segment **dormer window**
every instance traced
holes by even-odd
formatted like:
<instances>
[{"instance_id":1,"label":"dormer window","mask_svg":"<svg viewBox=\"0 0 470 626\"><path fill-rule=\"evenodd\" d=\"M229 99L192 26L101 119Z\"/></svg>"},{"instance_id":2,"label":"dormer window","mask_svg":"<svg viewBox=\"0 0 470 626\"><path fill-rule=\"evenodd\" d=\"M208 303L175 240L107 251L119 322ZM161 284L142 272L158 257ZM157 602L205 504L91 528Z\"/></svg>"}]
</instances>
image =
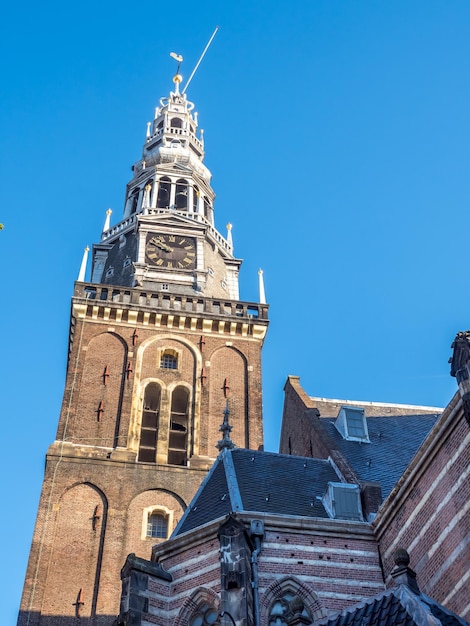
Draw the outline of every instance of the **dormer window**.
<instances>
[{"instance_id":1,"label":"dormer window","mask_svg":"<svg viewBox=\"0 0 470 626\"><path fill-rule=\"evenodd\" d=\"M110 266L106 272L106 278L111 278L114 274L114 268Z\"/></svg>"},{"instance_id":2,"label":"dormer window","mask_svg":"<svg viewBox=\"0 0 470 626\"><path fill-rule=\"evenodd\" d=\"M338 482L329 482L327 488L326 492L322 499L324 507L330 517L336 519L363 521L362 509L361 504L359 486L355 484L342 483Z\"/></svg>"},{"instance_id":3,"label":"dormer window","mask_svg":"<svg viewBox=\"0 0 470 626\"><path fill-rule=\"evenodd\" d=\"M123 267L126 268L130 266L131 264L131 260L128 256L124 261L123 263Z\"/></svg>"},{"instance_id":4,"label":"dormer window","mask_svg":"<svg viewBox=\"0 0 470 626\"><path fill-rule=\"evenodd\" d=\"M335 422L335 426L345 440L370 443L367 426L367 422L364 409L357 407L347 407L343 406L341 409Z\"/></svg>"}]
</instances>

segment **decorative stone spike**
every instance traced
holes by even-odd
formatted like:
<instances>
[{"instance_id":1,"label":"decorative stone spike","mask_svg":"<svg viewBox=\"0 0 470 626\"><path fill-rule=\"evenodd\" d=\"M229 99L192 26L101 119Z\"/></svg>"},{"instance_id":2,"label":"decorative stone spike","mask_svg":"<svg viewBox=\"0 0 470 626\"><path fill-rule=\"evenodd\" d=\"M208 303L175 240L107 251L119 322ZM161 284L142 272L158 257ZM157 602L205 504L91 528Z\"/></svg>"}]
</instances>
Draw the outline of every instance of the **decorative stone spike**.
<instances>
[{"instance_id":1,"label":"decorative stone spike","mask_svg":"<svg viewBox=\"0 0 470 626\"><path fill-rule=\"evenodd\" d=\"M263 275L263 270L259 269L258 273L259 279L259 300L260 304L266 304L266 300Z\"/></svg>"},{"instance_id":2,"label":"decorative stone spike","mask_svg":"<svg viewBox=\"0 0 470 626\"><path fill-rule=\"evenodd\" d=\"M84 282L85 280L86 269L89 250L89 249L88 245L84 250L84 252L78 277L78 282Z\"/></svg>"},{"instance_id":3,"label":"decorative stone spike","mask_svg":"<svg viewBox=\"0 0 470 626\"><path fill-rule=\"evenodd\" d=\"M104 225L103 229L103 233L107 232L109 230L110 226L110 219L112 212L112 211L109 207L106 212L106 216Z\"/></svg>"},{"instance_id":4,"label":"decorative stone spike","mask_svg":"<svg viewBox=\"0 0 470 626\"><path fill-rule=\"evenodd\" d=\"M229 223L226 225L227 231L227 241L229 245L233 252L233 246L232 229L232 225L233 224Z\"/></svg>"}]
</instances>

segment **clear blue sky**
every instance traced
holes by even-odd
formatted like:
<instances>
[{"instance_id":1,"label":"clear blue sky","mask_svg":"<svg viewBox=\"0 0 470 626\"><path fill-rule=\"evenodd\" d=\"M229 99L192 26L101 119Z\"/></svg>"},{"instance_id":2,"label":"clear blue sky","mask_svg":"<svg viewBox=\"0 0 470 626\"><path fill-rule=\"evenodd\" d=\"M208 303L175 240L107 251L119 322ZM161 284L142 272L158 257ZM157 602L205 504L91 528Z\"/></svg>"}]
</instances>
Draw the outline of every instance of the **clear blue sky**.
<instances>
[{"instance_id":1,"label":"clear blue sky","mask_svg":"<svg viewBox=\"0 0 470 626\"><path fill-rule=\"evenodd\" d=\"M169 51L184 54L183 74L187 77L216 24L221 28L187 94L196 104L206 141L206 162L213 173L216 223L222 232L231 220L236 254L245 260L241 276L241 298L257 300L257 268L263 267L272 323L264 349L264 400L267 449L276 450L286 375L297 374L307 392L317 396L444 406L456 390L447 362L454 333L470 326L469 254L470 160L470 3L466 0L283 0L124 3L120 1L27 2L3 8L1 28L2 90L0 105L2 196L0 207L1 309L2 340L0 413L4 430L2 452L3 555L2 613L5 625L15 623L43 474L45 451L54 438L64 384L70 301L84 246L99 239L107 207L112 207L114 222L120 219L131 164L140 157L145 131L159 98L169 93L174 66Z\"/></svg>"}]
</instances>

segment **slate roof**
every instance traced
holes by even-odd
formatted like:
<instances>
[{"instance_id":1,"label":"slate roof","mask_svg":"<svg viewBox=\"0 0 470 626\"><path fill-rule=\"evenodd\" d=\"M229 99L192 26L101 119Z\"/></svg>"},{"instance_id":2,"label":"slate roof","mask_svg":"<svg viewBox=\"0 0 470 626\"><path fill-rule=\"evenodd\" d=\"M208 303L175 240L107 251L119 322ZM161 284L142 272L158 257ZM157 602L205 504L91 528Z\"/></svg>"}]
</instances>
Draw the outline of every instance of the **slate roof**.
<instances>
[{"instance_id":1,"label":"slate roof","mask_svg":"<svg viewBox=\"0 0 470 626\"><path fill-rule=\"evenodd\" d=\"M361 481L376 481L380 483L382 488L382 495L384 499L389 495L395 484L402 475L419 448L439 417L440 413L426 414L415 414L368 417L366 408L367 425L369 433L370 443L365 443L345 440L334 425L335 420L330 418L323 418L322 422L327 430L330 437L348 462Z\"/></svg>"},{"instance_id":2,"label":"slate roof","mask_svg":"<svg viewBox=\"0 0 470 626\"><path fill-rule=\"evenodd\" d=\"M436 626L440 624L444 626L468 626L468 623L438 603L421 593L415 594L407 585L401 584L396 587L364 601L337 614L316 622L314 626L397 626Z\"/></svg>"},{"instance_id":3,"label":"slate roof","mask_svg":"<svg viewBox=\"0 0 470 626\"><path fill-rule=\"evenodd\" d=\"M213 466L178 525L173 535L174 537L232 512L241 511L303 516L314 518L329 518L320 499L324 494L329 481L338 482L339 478L329 461L243 449L224 449L219 455Z\"/></svg>"}]
</instances>

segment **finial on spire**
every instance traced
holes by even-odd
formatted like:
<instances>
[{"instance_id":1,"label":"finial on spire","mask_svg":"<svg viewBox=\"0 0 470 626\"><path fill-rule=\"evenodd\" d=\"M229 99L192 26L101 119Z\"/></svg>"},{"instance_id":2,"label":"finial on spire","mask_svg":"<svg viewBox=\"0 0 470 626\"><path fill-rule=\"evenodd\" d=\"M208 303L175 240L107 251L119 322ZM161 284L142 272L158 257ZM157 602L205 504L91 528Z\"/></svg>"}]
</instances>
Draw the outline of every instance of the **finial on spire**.
<instances>
[{"instance_id":1,"label":"finial on spire","mask_svg":"<svg viewBox=\"0 0 470 626\"><path fill-rule=\"evenodd\" d=\"M106 212L106 216L104 225L103 229L103 233L109 230L110 226L110 219L112 212L112 211L109 207Z\"/></svg>"},{"instance_id":2,"label":"finial on spire","mask_svg":"<svg viewBox=\"0 0 470 626\"><path fill-rule=\"evenodd\" d=\"M177 66L177 71L174 77L173 76L173 81L175 85L176 93L179 93L179 86L183 79L182 75L179 73L180 69L181 62L183 61L183 56L173 52L170 52L170 56L177 61L178 65Z\"/></svg>"},{"instance_id":3,"label":"finial on spire","mask_svg":"<svg viewBox=\"0 0 470 626\"><path fill-rule=\"evenodd\" d=\"M263 275L263 270L259 269L258 273L259 277L259 303L262 304L266 304L266 300Z\"/></svg>"},{"instance_id":4,"label":"finial on spire","mask_svg":"<svg viewBox=\"0 0 470 626\"><path fill-rule=\"evenodd\" d=\"M150 138L151 136L150 130L151 124L150 120L148 123L147 121L147 125L146 138Z\"/></svg>"},{"instance_id":5,"label":"finial on spire","mask_svg":"<svg viewBox=\"0 0 470 626\"><path fill-rule=\"evenodd\" d=\"M229 223L226 225L227 231L227 241L229 245L232 249L233 251L233 247L232 230L232 225L233 224Z\"/></svg>"},{"instance_id":6,"label":"finial on spire","mask_svg":"<svg viewBox=\"0 0 470 626\"><path fill-rule=\"evenodd\" d=\"M78 282L85 282L85 277L89 248L87 245L84 250L84 254L83 255L79 273L78 278Z\"/></svg>"},{"instance_id":7,"label":"finial on spire","mask_svg":"<svg viewBox=\"0 0 470 626\"><path fill-rule=\"evenodd\" d=\"M224 417L223 423L220 426L219 431L222 432L222 439L218 441L216 446L219 451L221 451L224 449L233 449L235 446L230 437L230 433L233 427L229 423L229 419L230 411L228 407L228 399L226 402L226 406L223 413Z\"/></svg>"}]
</instances>

